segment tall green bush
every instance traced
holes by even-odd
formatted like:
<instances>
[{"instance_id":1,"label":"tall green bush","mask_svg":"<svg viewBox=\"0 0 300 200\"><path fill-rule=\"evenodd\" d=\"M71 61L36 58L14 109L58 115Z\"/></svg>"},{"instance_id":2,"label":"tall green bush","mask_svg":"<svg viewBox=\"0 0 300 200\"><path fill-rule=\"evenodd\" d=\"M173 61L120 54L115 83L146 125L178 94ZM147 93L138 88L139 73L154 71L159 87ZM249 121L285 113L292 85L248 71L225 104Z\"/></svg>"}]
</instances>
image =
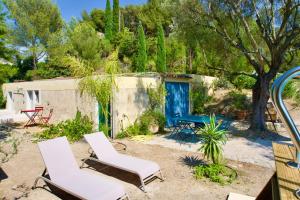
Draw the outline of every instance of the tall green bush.
<instances>
[{"instance_id":1,"label":"tall green bush","mask_svg":"<svg viewBox=\"0 0 300 200\"><path fill-rule=\"evenodd\" d=\"M120 13L119 6L119 0L113 0L113 30L112 28L113 36L115 36L119 31L119 11Z\"/></svg>"},{"instance_id":2,"label":"tall green bush","mask_svg":"<svg viewBox=\"0 0 300 200\"><path fill-rule=\"evenodd\" d=\"M106 1L105 18L105 38L110 41L112 39L113 33L112 31L113 27L113 18L111 10L110 0L108 0Z\"/></svg>"},{"instance_id":3,"label":"tall green bush","mask_svg":"<svg viewBox=\"0 0 300 200\"><path fill-rule=\"evenodd\" d=\"M144 30L142 23L140 21L138 28L138 46L135 65L135 71L140 72L144 72L146 71L147 57L146 42Z\"/></svg>"},{"instance_id":4,"label":"tall green bush","mask_svg":"<svg viewBox=\"0 0 300 200\"><path fill-rule=\"evenodd\" d=\"M156 64L156 68L157 72L163 72L163 73L167 71L166 66L166 55L165 42L164 31L162 25L160 25L158 26L157 41L157 53Z\"/></svg>"}]
</instances>

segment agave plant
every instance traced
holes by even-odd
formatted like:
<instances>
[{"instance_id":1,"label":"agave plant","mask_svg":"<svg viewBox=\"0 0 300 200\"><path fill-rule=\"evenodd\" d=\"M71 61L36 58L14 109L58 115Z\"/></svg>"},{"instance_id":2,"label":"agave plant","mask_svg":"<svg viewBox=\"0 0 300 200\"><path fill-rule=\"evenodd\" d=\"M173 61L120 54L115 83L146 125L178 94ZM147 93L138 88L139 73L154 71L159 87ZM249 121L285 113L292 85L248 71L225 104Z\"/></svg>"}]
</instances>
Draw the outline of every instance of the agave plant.
<instances>
[{"instance_id":1,"label":"agave plant","mask_svg":"<svg viewBox=\"0 0 300 200\"><path fill-rule=\"evenodd\" d=\"M223 130L220 128L221 124L221 122L217 123L216 117L213 115L214 116L210 116L210 123L206 124L205 125L202 129L200 129L198 133L201 135L202 146L199 149L204 155L205 158L212 161L215 164L219 164L223 156L223 145L226 143L227 139L227 131Z\"/></svg>"}]
</instances>

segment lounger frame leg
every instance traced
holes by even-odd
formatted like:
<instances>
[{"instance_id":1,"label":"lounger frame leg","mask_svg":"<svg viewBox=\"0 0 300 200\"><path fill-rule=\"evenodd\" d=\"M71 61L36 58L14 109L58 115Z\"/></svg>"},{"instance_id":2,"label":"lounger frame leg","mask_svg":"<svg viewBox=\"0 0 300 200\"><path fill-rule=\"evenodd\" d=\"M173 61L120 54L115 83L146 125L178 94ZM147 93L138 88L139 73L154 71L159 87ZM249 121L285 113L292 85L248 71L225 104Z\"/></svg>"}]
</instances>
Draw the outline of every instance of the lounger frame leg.
<instances>
[{"instance_id":1,"label":"lounger frame leg","mask_svg":"<svg viewBox=\"0 0 300 200\"><path fill-rule=\"evenodd\" d=\"M159 170L160 177L158 177L162 180L160 181L164 181L165 179L165 177L163 175L161 170Z\"/></svg>"},{"instance_id":2,"label":"lounger frame leg","mask_svg":"<svg viewBox=\"0 0 300 200\"><path fill-rule=\"evenodd\" d=\"M126 200L124 199L129 200L130 200L129 196L126 194L126 195L120 198L120 200Z\"/></svg>"},{"instance_id":3,"label":"lounger frame leg","mask_svg":"<svg viewBox=\"0 0 300 200\"><path fill-rule=\"evenodd\" d=\"M143 192L147 193L147 191L145 187L145 183L143 179L140 177L141 184L140 188Z\"/></svg>"}]
</instances>

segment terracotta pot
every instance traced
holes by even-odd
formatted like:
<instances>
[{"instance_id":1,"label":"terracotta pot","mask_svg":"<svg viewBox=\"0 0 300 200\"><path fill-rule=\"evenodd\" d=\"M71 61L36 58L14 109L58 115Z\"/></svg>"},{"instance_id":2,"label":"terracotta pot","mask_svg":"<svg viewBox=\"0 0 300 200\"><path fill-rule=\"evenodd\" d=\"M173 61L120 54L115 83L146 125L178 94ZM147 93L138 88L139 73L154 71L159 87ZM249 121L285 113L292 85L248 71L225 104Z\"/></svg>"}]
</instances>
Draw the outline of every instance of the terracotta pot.
<instances>
[{"instance_id":1,"label":"terracotta pot","mask_svg":"<svg viewBox=\"0 0 300 200\"><path fill-rule=\"evenodd\" d=\"M247 118L248 114L248 112L244 110L237 110L239 111L235 111L235 115L238 121L239 120L245 120Z\"/></svg>"}]
</instances>

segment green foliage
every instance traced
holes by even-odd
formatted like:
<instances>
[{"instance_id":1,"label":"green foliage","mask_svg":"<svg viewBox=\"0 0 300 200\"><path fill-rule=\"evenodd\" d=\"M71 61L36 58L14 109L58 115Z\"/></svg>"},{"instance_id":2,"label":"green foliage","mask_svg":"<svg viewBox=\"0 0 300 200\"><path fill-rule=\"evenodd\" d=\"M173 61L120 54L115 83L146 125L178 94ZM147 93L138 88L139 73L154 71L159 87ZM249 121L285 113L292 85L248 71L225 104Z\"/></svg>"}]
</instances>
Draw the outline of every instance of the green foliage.
<instances>
[{"instance_id":1,"label":"green foliage","mask_svg":"<svg viewBox=\"0 0 300 200\"><path fill-rule=\"evenodd\" d=\"M69 38L70 38L71 47L70 52L71 55L84 60L89 61L94 68L98 67L99 64L101 59L102 47L102 42L94 28L88 23L78 23L70 34Z\"/></svg>"},{"instance_id":2,"label":"green foliage","mask_svg":"<svg viewBox=\"0 0 300 200\"><path fill-rule=\"evenodd\" d=\"M149 131L149 126L152 125L158 125L159 127L159 131L163 131L164 129L165 124L166 120L165 117L162 112L158 111L155 111L149 110L145 112L144 112L142 116L140 117L139 122L140 120L141 130L144 131Z\"/></svg>"},{"instance_id":3,"label":"green foliage","mask_svg":"<svg viewBox=\"0 0 300 200\"><path fill-rule=\"evenodd\" d=\"M222 160L223 156L223 148L222 146L226 143L227 139L227 131L224 130L219 128L221 125L221 123L217 123L216 118L215 116L211 116L210 119L210 123L205 125L202 129L199 130L198 134L200 134L201 142L202 140L202 146L198 150L204 153L204 157L211 161L215 164L219 164Z\"/></svg>"},{"instance_id":4,"label":"green foliage","mask_svg":"<svg viewBox=\"0 0 300 200\"><path fill-rule=\"evenodd\" d=\"M79 140L84 137L82 136L85 134L91 133L93 129L93 122L86 116L82 116L80 112L78 110L75 117L73 120L67 120L59 123L55 125L51 125L46 129L45 129L39 137L41 139L50 139L58 137L65 136L67 137L69 141L74 142Z\"/></svg>"},{"instance_id":5,"label":"green foliage","mask_svg":"<svg viewBox=\"0 0 300 200\"><path fill-rule=\"evenodd\" d=\"M138 27L138 41L137 53L135 63L135 71L140 72L145 72L146 70L147 60L146 43L144 31L142 24L140 23Z\"/></svg>"},{"instance_id":6,"label":"green foliage","mask_svg":"<svg viewBox=\"0 0 300 200\"><path fill-rule=\"evenodd\" d=\"M152 36L152 37L156 35L157 25L160 24L162 25L163 29L167 31L168 33L170 30L170 25L171 27L173 21L172 20L171 10L166 6L161 3L163 2L154 1L152 1L147 4L141 7L140 6L140 10L137 14L136 17L138 21L141 21L145 28L145 30L148 36Z\"/></svg>"},{"instance_id":7,"label":"green foliage","mask_svg":"<svg viewBox=\"0 0 300 200\"><path fill-rule=\"evenodd\" d=\"M48 59L49 65L61 67L68 67L74 71L81 72L81 74L86 74L89 70L89 73L94 70L100 67L101 59L105 44L103 40L99 37L97 33L90 23L84 22L79 23L76 21L72 21L72 23L62 31L58 32L57 34L53 34L49 42L48 48L49 57ZM72 74L76 76L80 76L77 72Z\"/></svg>"},{"instance_id":8,"label":"green foliage","mask_svg":"<svg viewBox=\"0 0 300 200\"><path fill-rule=\"evenodd\" d=\"M149 129L151 125L158 125L160 133L161 132L162 132L164 128L166 119L165 120L165 116L159 111L152 111L148 110L141 115L140 118L136 120L133 124L129 126L125 129L120 132L117 136L117 138L121 139L122 138L135 136L140 135L150 135L152 134Z\"/></svg>"},{"instance_id":9,"label":"green foliage","mask_svg":"<svg viewBox=\"0 0 300 200\"><path fill-rule=\"evenodd\" d=\"M166 72L166 56L165 41L163 28L160 24L158 27L157 40L157 51L156 68L157 72Z\"/></svg>"},{"instance_id":10,"label":"green foliage","mask_svg":"<svg viewBox=\"0 0 300 200\"><path fill-rule=\"evenodd\" d=\"M105 30L105 12L103 10L99 9L93 9L90 14L92 22L93 22L95 29L99 32L104 32Z\"/></svg>"},{"instance_id":11,"label":"green foliage","mask_svg":"<svg viewBox=\"0 0 300 200\"><path fill-rule=\"evenodd\" d=\"M119 31L119 11L120 13L119 4L119 0L113 0L113 26L112 30L114 37Z\"/></svg>"},{"instance_id":12,"label":"green foliage","mask_svg":"<svg viewBox=\"0 0 300 200\"><path fill-rule=\"evenodd\" d=\"M299 81L295 81L291 80L293 81L289 81L286 85L283 92L283 98L288 98L293 100L298 104L300 104L300 91L299 89L300 83Z\"/></svg>"},{"instance_id":13,"label":"green foliage","mask_svg":"<svg viewBox=\"0 0 300 200\"><path fill-rule=\"evenodd\" d=\"M193 108L193 114L203 114L205 111L205 105L210 102L212 101L213 97L208 94L209 90L208 86L207 85L203 80L193 83L191 92L191 96Z\"/></svg>"},{"instance_id":14,"label":"green foliage","mask_svg":"<svg viewBox=\"0 0 300 200\"><path fill-rule=\"evenodd\" d=\"M11 48L8 48L8 43L9 43L8 39L8 35L9 31L6 24L6 14L3 10L3 3L4 2L0 1L0 58L8 60L11 60L12 54L14 53Z\"/></svg>"},{"instance_id":15,"label":"green foliage","mask_svg":"<svg viewBox=\"0 0 300 200\"><path fill-rule=\"evenodd\" d=\"M62 28L63 22L58 7L49 0L5 0L5 4L9 11L11 16L15 23L11 32L15 45L21 47L25 47L30 54L33 58L33 68L35 68L38 60L42 58L45 54L45 48L47 45L48 40L50 36L58 31Z\"/></svg>"},{"instance_id":16,"label":"green foliage","mask_svg":"<svg viewBox=\"0 0 300 200\"><path fill-rule=\"evenodd\" d=\"M247 95L239 91L231 91L230 93L229 91L228 97L232 99L232 105L233 109L238 110L246 110L250 109L251 105L251 103L248 98Z\"/></svg>"},{"instance_id":17,"label":"green foliage","mask_svg":"<svg viewBox=\"0 0 300 200\"><path fill-rule=\"evenodd\" d=\"M214 89L214 90L219 89L230 89L232 86L230 82L223 76L221 76L221 77L214 80L212 84Z\"/></svg>"},{"instance_id":18,"label":"green foliage","mask_svg":"<svg viewBox=\"0 0 300 200\"><path fill-rule=\"evenodd\" d=\"M10 82L18 73L18 68L14 66L0 64L0 108L4 108L5 106L6 101L5 98L3 94L2 88L2 84L5 83Z\"/></svg>"},{"instance_id":19,"label":"green foliage","mask_svg":"<svg viewBox=\"0 0 300 200\"><path fill-rule=\"evenodd\" d=\"M136 122L133 123L133 124L129 126L124 130L123 130L117 135L117 139L121 139L134 136L139 135L140 135L140 127L138 123ZM148 132L144 133L146 132L141 133L144 135L147 135Z\"/></svg>"},{"instance_id":20,"label":"green foliage","mask_svg":"<svg viewBox=\"0 0 300 200\"><path fill-rule=\"evenodd\" d=\"M238 89L252 89L254 86L256 82L256 79L245 75L239 75L234 78L232 82L234 86Z\"/></svg>"},{"instance_id":21,"label":"green foliage","mask_svg":"<svg viewBox=\"0 0 300 200\"><path fill-rule=\"evenodd\" d=\"M164 84L161 84L157 87L153 88L151 84L147 87L147 93L149 100L149 110L153 110L151 111L157 110L161 110L164 104L165 97L167 93L166 94L166 90Z\"/></svg>"},{"instance_id":22,"label":"green foliage","mask_svg":"<svg viewBox=\"0 0 300 200\"><path fill-rule=\"evenodd\" d=\"M209 178L211 182L216 182L222 185L229 184L233 182L237 177L237 172L232 169L220 164L211 164L209 165L201 165L194 167L194 172L196 179L201 179L204 177Z\"/></svg>"},{"instance_id":23,"label":"green foliage","mask_svg":"<svg viewBox=\"0 0 300 200\"><path fill-rule=\"evenodd\" d=\"M50 65L46 63L38 63L37 69L35 70L28 70L25 77L26 80L35 80L46 79L50 79L58 77L66 77L71 76L71 72L69 68L60 66Z\"/></svg>"},{"instance_id":24,"label":"green foliage","mask_svg":"<svg viewBox=\"0 0 300 200\"><path fill-rule=\"evenodd\" d=\"M112 30L113 28L113 18L111 10L110 0L108 0L106 1L105 18L105 37L109 42L112 38L113 34Z\"/></svg>"},{"instance_id":25,"label":"green foliage","mask_svg":"<svg viewBox=\"0 0 300 200\"><path fill-rule=\"evenodd\" d=\"M94 8L90 13L86 13L88 12L85 10L81 13L82 20L83 22L87 22L91 24L96 31L104 33L105 31L105 12L103 10Z\"/></svg>"},{"instance_id":26,"label":"green foliage","mask_svg":"<svg viewBox=\"0 0 300 200\"><path fill-rule=\"evenodd\" d=\"M172 37L168 37L166 41L166 46L167 64L168 72L181 73L185 73L186 63L186 48L183 42L179 41L176 38Z\"/></svg>"},{"instance_id":27,"label":"green foliage","mask_svg":"<svg viewBox=\"0 0 300 200\"><path fill-rule=\"evenodd\" d=\"M10 82L10 80L12 80L18 73L19 72L17 67L9 65L6 65L0 64L0 85L2 85L4 83Z\"/></svg>"},{"instance_id":28,"label":"green foliage","mask_svg":"<svg viewBox=\"0 0 300 200\"><path fill-rule=\"evenodd\" d=\"M114 42L119 48L119 55L118 55L121 60L124 61L125 58L133 58L134 54L137 50L136 40L133 32L130 32L128 28L125 28L124 30L118 33L118 35L113 39L115 40Z\"/></svg>"},{"instance_id":29,"label":"green foliage","mask_svg":"<svg viewBox=\"0 0 300 200\"><path fill-rule=\"evenodd\" d=\"M4 96L3 95L2 85L1 84L0 91L0 108L5 108L6 102L6 100Z\"/></svg>"},{"instance_id":30,"label":"green foliage","mask_svg":"<svg viewBox=\"0 0 300 200\"><path fill-rule=\"evenodd\" d=\"M108 132L104 132L107 136L108 134L109 129L110 129L108 124L109 116L109 110L107 109L109 106L112 95L113 86L117 86L114 79L114 75L118 72L119 68L118 57L118 51L115 51L108 57L105 63L105 72L109 75L105 78L101 77L97 76L98 77L86 75L81 80L79 83L79 90L81 91L81 95L85 93L92 97L95 97L100 106L105 118L105 126L99 127Z\"/></svg>"}]
</instances>

